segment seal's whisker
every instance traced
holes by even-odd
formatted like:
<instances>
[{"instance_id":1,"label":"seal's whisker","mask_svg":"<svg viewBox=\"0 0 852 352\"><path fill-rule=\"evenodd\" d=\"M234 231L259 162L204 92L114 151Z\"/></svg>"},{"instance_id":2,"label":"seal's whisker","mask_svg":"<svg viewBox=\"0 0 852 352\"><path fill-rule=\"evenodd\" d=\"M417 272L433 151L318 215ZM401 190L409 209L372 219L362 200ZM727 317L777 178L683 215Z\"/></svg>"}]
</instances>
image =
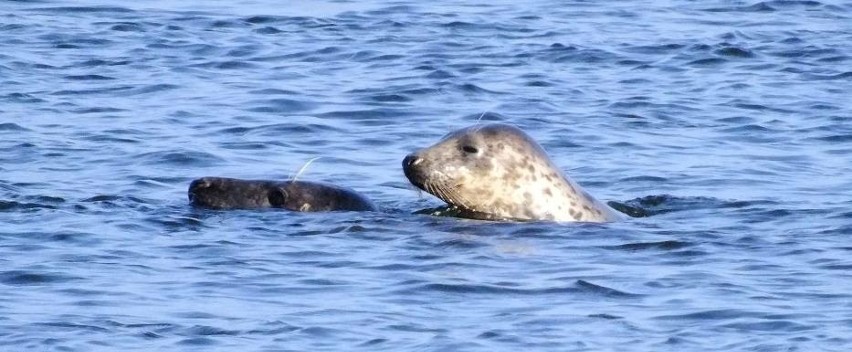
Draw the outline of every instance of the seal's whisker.
<instances>
[{"instance_id":1,"label":"seal's whisker","mask_svg":"<svg viewBox=\"0 0 852 352\"><path fill-rule=\"evenodd\" d=\"M430 185L434 195L443 200L449 204L458 208L473 210L469 204L473 204L465 197L461 193L456 187L451 186L445 181L437 181L430 183Z\"/></svg>"},{"instance_id":2,"label":"seal's whisker","mask_svg":"<svg viewBox=\"0 0 852 352\"><path fill-rule=\"evenodd\" d=\"M452 196L458 204L466 208L473 210L471 206L469 205L473 203L465 196L459 191L457 187L447 187L447 192L452 194Z\"/></svg>"},{"instance_id":3,"label":"seal's whisker","mask_svg":"<svg viewBox=\"0 0 852 352\"><path fill-rule=\"evenodd\" d=\"M481 122L482 118L489 112L486 110L482 112L482 113L476 121L475 125L477 125Z\"/></svg>"},{"instance_id":4,"label":"seal's whisker","mask_svg":"<svg viewBox=\"0 0 852 352\"><path fill-rule=\"evenodd\" d=\"M453 188L453 192L459 203L464 207L470 210L479 211L473 206L474 202L473 202L459 190L457 188Z\"/></svg>"},{"instance_id":5,"label":"seal's whisker","mask_svg":"<svg viewBox=\"0 0 852 352\"><path fill-rule=\"evenodd\" d=\"M477 124L470 128L471 129L471 133L478 133L481 129L485 127L487 125L481 125L477 123Z\"/></svg>"},{"instance_id":6,"label":"seal's whisker","mask_svg":"<svg viewBox=\"0 0 852 352\"><path fill-rule=\"evenodd\" d=\"M427 182L423 184L425 189L428 193L438 196L440 199L440 197L435 190L435 188L432 182Z\"/></svg>"},{"instance_id":7,"label":"seal's whisker","mask_svg":"<svg viewBox=\"0 0 852 352\"><path fill-rule=\"evenodd\" d=\"M442 189L439 184L431 184L431 186L433 194L442 199L448 202L452 201L448 199L447 199L446 195L443 193Z\"/></svg>"},{"instance_id":8,"label":"seal's whisker","mask_svg":"<svg viewBox=\"0 0 852 352\"><path fill-rule=\"evenodd\" d=\"M454 201L444 192L441 181L436 181L434 182L429 182L428 185L429 190L432 194L448 203L452 203Z\"/></svg>"},{"instance_id":9,"label":"seal's whisker","mask_svg":"<svg viewBox=\"0 0 852 352\"><path fill-rule=\"evenodd\" d=\"M322 156L318 156L308 160L297 172L296 175L289 181L296 182L299 176L301 176L303 172L305 172L309 165L315 161L321 158L322 158Z\"/></svg>"}]
</instances>

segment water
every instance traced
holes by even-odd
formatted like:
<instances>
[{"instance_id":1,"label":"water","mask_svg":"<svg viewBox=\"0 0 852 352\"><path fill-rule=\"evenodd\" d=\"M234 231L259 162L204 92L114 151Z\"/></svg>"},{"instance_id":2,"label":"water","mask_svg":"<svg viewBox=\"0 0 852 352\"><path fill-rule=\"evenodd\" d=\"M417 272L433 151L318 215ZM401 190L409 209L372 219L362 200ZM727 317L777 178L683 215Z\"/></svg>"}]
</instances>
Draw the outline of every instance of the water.
<instances>
[{"instance_id":1,"label":"water","mask_svg":"<svg viewBox=\"0 0 852 352\"><path fill-rule=\"evenodd\" d=\"M634 2L504 1L463 4L455 2L312 1L114 2L32 0L0 2L0 349L10 351L288 350L447 351L542 350L585 351L848 351L852 346L852 113L852 4L841 1L640 1ZM624 204L647 216L613 224L498 223L413 214L442 203L411 188L401 171L402 156L478 119L516 123L534 137L571 176L599 198ZM191 179L203 176L285 179L317 155L321 157L300 177L352 187L374 199L383 212L302 214L277 211L206 211L188 207L185 192Z\"/></svg>"}]
</instances>

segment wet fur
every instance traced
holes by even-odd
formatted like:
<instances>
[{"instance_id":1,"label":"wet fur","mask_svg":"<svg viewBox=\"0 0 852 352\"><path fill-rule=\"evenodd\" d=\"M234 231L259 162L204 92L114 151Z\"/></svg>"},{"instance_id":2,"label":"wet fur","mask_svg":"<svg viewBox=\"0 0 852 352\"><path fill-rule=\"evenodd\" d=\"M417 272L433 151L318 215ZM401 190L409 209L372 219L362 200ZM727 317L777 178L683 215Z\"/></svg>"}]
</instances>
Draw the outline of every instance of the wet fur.
<instances>
[{"instance_id":1,"label":"wet fur","mask_svg":"<svg viewBox=\"0 0 852 352\"><path fill-rule=\"evenodd\" d=\"M603 222L621 219L621 215L605 204L595 199L564 174L553 163L539 144L517 127L503 124L482 124L452 132L436 144L409 155L403 162L403 171L412 184L456 207L469 212L488 214L494 218L512 220L541 220Z\"/></svg>"},{"instance_id":2,"label":"wet fur","mask_svg":"<svg viewBox=\"0 0 852 352\"><path fill-rule=\"evenodd\" d=\"M247 180L217 177L205 177L193 181L190 185L188 192L188 196L191 203L196 206L217 209L280 208L302 212L343 210L356 211L373 211L377 210L376 206L364 196L350 189L324 183L304 181L287 181Z\"/></svg>"}]
</instances>

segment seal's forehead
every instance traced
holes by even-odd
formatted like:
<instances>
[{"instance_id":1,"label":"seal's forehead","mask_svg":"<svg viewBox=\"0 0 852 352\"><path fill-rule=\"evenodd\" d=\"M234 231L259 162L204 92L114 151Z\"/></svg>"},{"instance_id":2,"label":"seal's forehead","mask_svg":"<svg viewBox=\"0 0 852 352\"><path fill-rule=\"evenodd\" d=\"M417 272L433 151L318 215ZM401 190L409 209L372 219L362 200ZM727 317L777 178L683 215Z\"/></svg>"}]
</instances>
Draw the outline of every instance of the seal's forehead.
<instances>
[{"instance_id":1,"label":"seal's forehead","mask_svg":"<svg viewBox=\"0 0 852 352\"><path fill-rule=\"evenodd\" d=\"M470 127L475 130L475 133L477 133L488 136L491 135L514 135L523 137L527 137L526 133L517 127L512 125L495 123L480 125L478 129L477 126Z\"/></svg>"},{"instance_id":2,"label":"seal's forehead","mask_svg":"<svg viewBox=\"0 0 852 352\"><path fill-rule=\"evenodd\" d=\"M523 131L516 127L511 125L498 123L492 123L488 124L479 124L460 129L449 133L442 138L444 140L462 137L465 136L480 136L484 137L503 136L516 136L525 139L531 139Z\"/></svg>"}]
</instances>

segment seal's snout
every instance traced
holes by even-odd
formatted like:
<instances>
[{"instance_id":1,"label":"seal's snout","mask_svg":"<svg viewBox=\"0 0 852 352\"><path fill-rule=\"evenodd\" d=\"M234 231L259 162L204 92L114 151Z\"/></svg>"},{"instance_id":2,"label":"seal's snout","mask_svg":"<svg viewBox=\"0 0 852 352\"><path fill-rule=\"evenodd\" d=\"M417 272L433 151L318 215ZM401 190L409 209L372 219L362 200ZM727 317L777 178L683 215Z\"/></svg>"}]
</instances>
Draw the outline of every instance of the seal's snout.
<instances>
[{"instance_id":1,"label":"seal's snout","mask_svg":"<svg viewBox=\"0 0 852 352\"><path fill-rule=\"evenodd\" d=\"M195 180L191 182L190 187L190 188L194 189L201 188L205 188L209 186L211 181L206 178L201 178Z\"/></svg>"},{"instance_id":2,"label":"seal's snout","mask_svg":"<svg viewBox=\"0 0 852 352\"><path fill-rule=\"evenodd\" d=\"M422 182L421 181L419 176L418 178L417 166L423 162L422 158L414 154L409 154L403 159L402 164L403 170L405 175L409 180L413 184L418 187L421 187Z\"/></svg>"},{"instance_id":3,"label":"seal's snout","mask_svg":"<svg viewBox=\"0 0 852 352\"><path fill-rule=\"evenodd\" d=\"M198 192L211 186L210 180L206 178L201 178L193 181L191 183L188 190L188 195L190 202L195 202L198 198Z\"/></svg>"}]
</instances>

